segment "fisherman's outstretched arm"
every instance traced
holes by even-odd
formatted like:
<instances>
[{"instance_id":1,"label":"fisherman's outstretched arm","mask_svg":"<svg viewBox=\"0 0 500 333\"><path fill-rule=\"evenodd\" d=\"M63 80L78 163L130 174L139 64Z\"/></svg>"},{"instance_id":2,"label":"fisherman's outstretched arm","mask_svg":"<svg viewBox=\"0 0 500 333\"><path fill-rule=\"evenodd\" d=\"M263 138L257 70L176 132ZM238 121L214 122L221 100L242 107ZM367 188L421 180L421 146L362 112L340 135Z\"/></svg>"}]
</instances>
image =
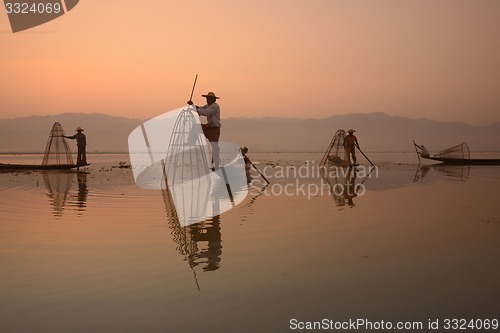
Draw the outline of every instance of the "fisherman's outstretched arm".
<instances>
[{"instance_id":1,"label":"fisherman's outstretched arm","mask_svg":"<svg viewBox=\"0 0 500 333\"><path fill-rule=\"evenodd\" d=\"M197 107L197 110L200 115L209 116L216 114L218 111L219 113L218 106L214 104L211 105L206 105L201 107Z\"/></svg>"}]
</instances>

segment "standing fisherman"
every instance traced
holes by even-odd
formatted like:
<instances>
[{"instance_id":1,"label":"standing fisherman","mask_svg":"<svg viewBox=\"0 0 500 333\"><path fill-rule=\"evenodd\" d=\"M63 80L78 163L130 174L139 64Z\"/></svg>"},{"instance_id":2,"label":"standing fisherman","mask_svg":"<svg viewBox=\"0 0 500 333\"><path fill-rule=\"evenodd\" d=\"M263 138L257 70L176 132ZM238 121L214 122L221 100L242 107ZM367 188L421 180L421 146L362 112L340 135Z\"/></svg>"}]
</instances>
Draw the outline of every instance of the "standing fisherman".
<instances>
[{"instance_id":1,"label":"standing fisherman","mask_svg":"<svg viewBox=\"0 0 500 333\"><path fill-rule=\"evenodd\" d=\"M206 105L200 107L195 105L197 111L199 115L207 116L207 124L202 124L203 133L211 143L212 149L214 167L217 168L219 167L219 154L220 150L218 142L219 142L220 134L221 123L220 118L220 108L216 100L220 98L216 96L212 91L207 94L201 96L206 98ZM188 102L189 105L193 105L193 103L190 99Z\"/></svg>"},{"instance_id":2,"label":"standing fisherman","mask_svg":"<svg viewBox=\"0 0 500 333\"><path fill-rule=\"evenodd\" d=\"M87 165L86 158L86 135L81 132L85 131L80 127L76 128L77 133L75 135L71 136L64 136L65 138L70 139L76 139L77 143L78 150L77 157L77 166L80 166Z\"/></svg>"},{"instance_id":3,"label":"standing fisherman","mask_svg":"<svg viewBox=\"0 0 500 333\"><path fill-rule=\"evenodd\" d=\"M356 165L357 163L355 152L356 146L359 150L360 149L359 144L356 137L352 134L356 131L352 129L349 129L348 132L349 134L345 136L345 147L347 155L347 158L349 162L351 161L350 156L352 156L352 165Z\"/></svg>"}]
</instances>

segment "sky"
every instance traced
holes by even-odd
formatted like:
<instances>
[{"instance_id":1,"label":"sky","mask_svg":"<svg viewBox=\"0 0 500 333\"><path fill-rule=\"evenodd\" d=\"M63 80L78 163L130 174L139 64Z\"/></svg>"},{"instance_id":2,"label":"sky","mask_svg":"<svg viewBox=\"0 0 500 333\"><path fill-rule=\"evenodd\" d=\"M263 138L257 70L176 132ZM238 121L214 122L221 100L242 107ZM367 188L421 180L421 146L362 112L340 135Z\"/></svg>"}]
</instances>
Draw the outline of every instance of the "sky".
<instances>
[{"instance_id":1,"label":"sky","mask_svg":"<svg viewBox=\"0 0 500 333\"><path fill-rule=\"evenodd\" d=\"M4 8L0 6L0 119L71 112L98 113L142 119L147 119L184 105L189 98L195 75L199 75L193 100L200 105L205 101L200 95L213 90L220 98L222 117L267 117L324 118L339 114L381 112L399 116L463 122L475 125L487 125L500 120L500 0L377 1L335 0L176 1L158 0L139 1L125 0L82 0L73 10L55 20L23 32L12 33Z\"/></svg>"}]
</instances>

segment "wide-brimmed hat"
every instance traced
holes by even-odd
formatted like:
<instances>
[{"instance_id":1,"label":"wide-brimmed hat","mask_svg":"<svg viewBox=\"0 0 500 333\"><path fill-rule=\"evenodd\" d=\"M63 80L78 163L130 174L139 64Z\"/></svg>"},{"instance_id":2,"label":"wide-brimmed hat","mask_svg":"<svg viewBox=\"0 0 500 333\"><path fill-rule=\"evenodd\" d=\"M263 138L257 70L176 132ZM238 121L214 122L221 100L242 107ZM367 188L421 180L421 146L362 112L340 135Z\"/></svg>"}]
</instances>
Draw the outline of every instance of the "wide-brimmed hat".
<instances>
[{"instance_id":1,"label":"wide-brimmed hat","mask_svg":"<svg viewBox=\"0 0 500 333\"><path fill-rule=\"evenodd\" d=\"M347 132L349 133L356 132L354 129L349 129Z\"/></svg>"},{"instance_id":2,"label":"wide-brimmed hat","mask_svg":"<svg viewBox=\"0 0 500 333\"><path fill-rule=\"evenodd\" d=\"M204 95L201 96L204 97L211 97L217 99L221 98L219 97L217 97L214 92L209 92L208 94Z\"/></svg>"},{"instance_id":3,"label":"wide-brimmed hat","mask_svg":"<svg viewBox=\"0 0 500 333\"><path fill-rule=\"evenodd\" d=\"M78 127L78 129L77 127L75 131L84 131L81 127Z\"/></svg>"}]
</instances>

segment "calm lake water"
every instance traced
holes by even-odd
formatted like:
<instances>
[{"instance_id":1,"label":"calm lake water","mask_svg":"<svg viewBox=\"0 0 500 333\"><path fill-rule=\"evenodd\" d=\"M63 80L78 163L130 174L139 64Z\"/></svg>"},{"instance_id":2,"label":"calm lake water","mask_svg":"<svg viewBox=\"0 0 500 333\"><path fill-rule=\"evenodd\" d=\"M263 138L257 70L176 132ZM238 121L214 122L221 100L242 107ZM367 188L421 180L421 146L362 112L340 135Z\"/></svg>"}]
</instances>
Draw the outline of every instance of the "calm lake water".
<instances>
[{"instance_id":1,"label":"calm lake water","mask_svg":"<svg viewBox=\"0 0 500 333\"><path fill-rule=\"evenodd\" d=\"M345 174L327 181L312 172L323 154L256 154L248 154L272 183L266 187L257 173L252 169L253 186L244 202L230 211L200 223L181 228L160 191L142 189L136 186L130 169L117 167L119 162L128 160L127 155L89 155L91 166L76 172L0 172L0 332L290 332L292 318L304 323L326 319L337 321L365 319L375 322L421 321L426 329L429 320L462 319L499 319L500 279L500 167L469 167L417 166L414 153L370 154L379 168L369 174L361 167L355 177ZM1 155L0 163L39 163L40 155ZM348 179L354 179L355 192L349 192Z\"/></svg>"}]
</instances>

